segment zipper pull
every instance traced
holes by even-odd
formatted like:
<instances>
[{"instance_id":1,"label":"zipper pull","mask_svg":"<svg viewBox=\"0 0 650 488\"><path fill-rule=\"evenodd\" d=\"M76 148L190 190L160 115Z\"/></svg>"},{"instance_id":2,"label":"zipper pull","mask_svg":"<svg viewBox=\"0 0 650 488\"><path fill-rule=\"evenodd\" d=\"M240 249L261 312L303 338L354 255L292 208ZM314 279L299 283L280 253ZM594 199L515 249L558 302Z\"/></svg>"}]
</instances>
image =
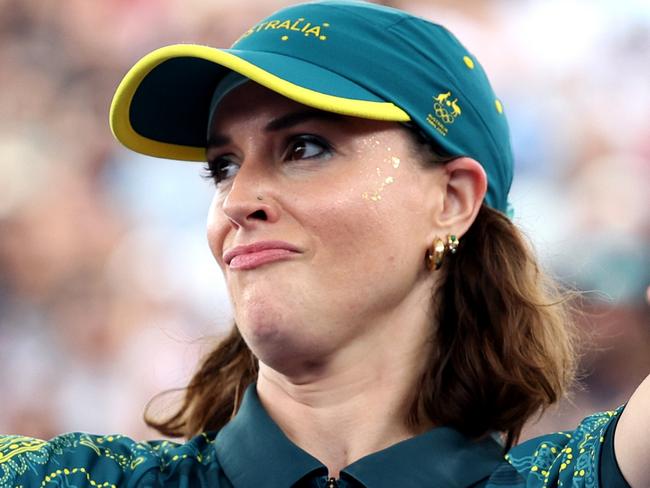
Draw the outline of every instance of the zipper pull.
<instances>
[{"instance_id":1,"label":"zipper pull","mask_svg":"<svg viewBox=\"0 0 650 488\"><path fill-rule=\"evenodd\" d=\"M338 484L335 478L331 477L327 480L326 488L338 488Z\"/></svg>"}]
</instances>

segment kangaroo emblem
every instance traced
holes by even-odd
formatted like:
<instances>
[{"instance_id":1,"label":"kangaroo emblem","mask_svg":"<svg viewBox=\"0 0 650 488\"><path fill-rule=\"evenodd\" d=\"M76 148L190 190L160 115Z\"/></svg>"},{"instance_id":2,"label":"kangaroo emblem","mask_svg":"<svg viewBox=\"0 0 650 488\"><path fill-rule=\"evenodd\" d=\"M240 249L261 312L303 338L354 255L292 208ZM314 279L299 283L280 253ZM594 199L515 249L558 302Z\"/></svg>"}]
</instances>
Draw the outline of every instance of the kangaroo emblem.
<instances>
[{"instance_id":1,"label":"kangaroo emblem","mask_svg":"<svg viewBox=\"0 0 650 488\"><path fill-rule=\"evenodd\" d=\"M445 102L448 104L447 100L450 98L451 94L450 90L449 92L440 94L436 97L434 97L434 100L441 104Z\"/></svg>"},{"instance_id":2,"label":"kangaroo emblem","mask_svg":"<svg viewBox=\"0 0 650 488\"><path fill-rule=\"evenodd\" d=\"M461 115L461 110L459 106L457 104L458 99L457 98L450 102L447 101L446 104L451 107L452 107L452 112L454 116L454 118L460 115Z\"/></svg>"},{"instance_id":3,"label":"kangaroo emblem","mask_svg":"<svg viewBox=\"0 0 650 488\"><path fill-rule=\"evenodd\" d=\"M448 132L448 126L454 123L454 122L462 113L457 97L452 99L452 91L440 93L436 96L432 96L433 102L433 111L427 115L427 122L435 128L438 132L444 136L446 136Z\"/></svg>"},{"instance_id":4,"label":"kangaroo emblem","mask_svg":"<svg viewBox=\"0 0 650 488\"><path fill-rule=\"evenodd\" d=\"M461 115L462 111L458 103L458 98L450 99L452 95L450 90L445 93L441 93L433 98L434 102L433 109L434 107L435 114L444 124L452 124L456 118Z\"/></svg>"}]
</instances>

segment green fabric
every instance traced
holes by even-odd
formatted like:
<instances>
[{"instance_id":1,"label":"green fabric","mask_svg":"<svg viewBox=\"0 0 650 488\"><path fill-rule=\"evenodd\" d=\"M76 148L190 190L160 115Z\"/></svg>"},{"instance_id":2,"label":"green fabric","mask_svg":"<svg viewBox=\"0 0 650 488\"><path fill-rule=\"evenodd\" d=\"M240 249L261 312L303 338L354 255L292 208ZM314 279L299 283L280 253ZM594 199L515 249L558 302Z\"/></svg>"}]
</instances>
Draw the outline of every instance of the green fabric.
<instances>
[{"instance_id":1,"label":"green fabric","mask_svg":"<svg viewBox=\"0 0 650 488\"><path fill-rule=\"evenodd\" d=\"M289 441L264 410L253 386L247 390L240 410L235 419L218 433L204 433L182 444L165 441L138 442L120 435L102 436L79 433L64 434L46 442L20 436L0 436L0 488L31 487L100 487L283 488L326 488L327 470L319 461ZM440 427L359 460L344 469L338 482L339 488L380 488L384 487L439 488L465 487L506 488L554 486L619 488L627 486L619 471L612 470L613 444L602 443L620 413L620 409L587 417L575 431L547 435L524 443L512 449L506 460L500 453L500 445L490 437L475 443L452 429ZM599 473L608 472L607 484L598 483ZM574 452L569 468L560 469L570 453Z\"/></svg>"},{"instance_id":2,"label":"green fabric","mask_svg":"<svg viewBox=\"0 0 650 488\"><path fill-rule=\"evenodd\" d=\"M320 93L356 100L392 102L409 114L411 118L435 143L446 156L472 156L483 165L488 176L487 204L504 212L508 211L507 197L513 177L513 160L506 117L482 67L473 55L444 27L395 9L365 2L332 0L291 6L273 14L252 27L231 48L225 50L285 80ZM135 93L130 108L130 120L135 132L153 140L187 146L204 147L210 100L219 81L229 70L201 59L184 57L165 60L146 76Z\"/></svg>"},{"instance_id":3,"label":"green fabric","mask_svg":"<svg viewBox=\"0 0 650 488\"><path fill-rule=\"evenodd\" d=\"M505 457L527 481L526 487L543 487L548 486L598 488L630 488L618 468L615 460L613 440L604 445L607 434L613 439L615 421L623 411L623 406L616 410L592 415L583 420L575 430L547 435L533 439L516 446ZM602 481L605 474L607 482Z\"/></svg>"},{"instance_id":4,"label":"green fabric","mask_svg":"<svg viewBox=\"0 0 650 488\"><path fill-rule=\"evenodd\" d=\"M608 426L603 443L601 457L601 465L600 476L601 486L605 487L614 486L621 486L621 488L630 488L628 483L623 484L619 484L624 478L617 461L615 457L614 448L614 434L620 415L620 413Z\"/></svg>"}]
</instances>

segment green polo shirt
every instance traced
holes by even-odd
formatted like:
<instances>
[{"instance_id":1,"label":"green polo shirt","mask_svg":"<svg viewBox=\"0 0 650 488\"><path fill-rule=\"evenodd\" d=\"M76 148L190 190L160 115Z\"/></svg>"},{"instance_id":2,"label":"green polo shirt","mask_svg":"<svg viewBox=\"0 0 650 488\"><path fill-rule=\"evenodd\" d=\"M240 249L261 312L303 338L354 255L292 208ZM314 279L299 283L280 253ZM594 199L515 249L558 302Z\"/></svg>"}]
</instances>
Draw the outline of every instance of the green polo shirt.
<instances>
[{"instance_id":1,"label":"green polo shirt","mask_svg":"<svg viewBox=\"0 0 650 488\"><path fill-rule=\"evenodd\" d=\"M102 436L79 433L64 434L47 441L17 436L0 436L0 488L33 487L117 487L250 488L267 487L324 488L335 485L340 488L423 487L482 487L486 488L559 486L566 487L627 487L614 458L613 431L622 409L593 415L583 420L575 430L538 437L517 446L504 456L500 445L492 436L475 443L450 427L439 427L358 460L344 469L334 485L328 483L327 469L322 463L291 442L263 409L253 385L248 388L237 416L220 431L203 433L182 444L166 441L137 442L121 435Z\"/></svg>"}]
</instances>

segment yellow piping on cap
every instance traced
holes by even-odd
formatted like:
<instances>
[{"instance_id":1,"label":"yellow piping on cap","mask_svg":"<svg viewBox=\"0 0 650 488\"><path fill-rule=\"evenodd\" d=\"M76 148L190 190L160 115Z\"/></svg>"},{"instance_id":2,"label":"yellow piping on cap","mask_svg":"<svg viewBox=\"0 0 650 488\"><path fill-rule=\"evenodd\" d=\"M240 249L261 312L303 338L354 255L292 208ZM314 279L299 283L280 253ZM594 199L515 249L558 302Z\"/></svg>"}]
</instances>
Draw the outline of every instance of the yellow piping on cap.
<instances>
[{"instance_id":1,"label":"yellow piping on cap","mask_svg":"<svg viewBox=\"0 0 650 488\"><path fill-rule=\"evenodd\" d=\"M130 122L129 114L131 101L142 80L158 65L170 59L180 57L193 57L210 61L235 71L272 90L299 103L329 112L370 119L403 122L411 120L407 113L392 103L350 99L324 94L289 82L231 53L205 46L186 44L177 44L158 49L145 56L132 67L120 83L113 98L110 111L110 127L115 138L128 148L150 156L189 161L205 161L205 147L195 147L166 143L145 137L135 131Z\"/></svg>"}]
</instances>

